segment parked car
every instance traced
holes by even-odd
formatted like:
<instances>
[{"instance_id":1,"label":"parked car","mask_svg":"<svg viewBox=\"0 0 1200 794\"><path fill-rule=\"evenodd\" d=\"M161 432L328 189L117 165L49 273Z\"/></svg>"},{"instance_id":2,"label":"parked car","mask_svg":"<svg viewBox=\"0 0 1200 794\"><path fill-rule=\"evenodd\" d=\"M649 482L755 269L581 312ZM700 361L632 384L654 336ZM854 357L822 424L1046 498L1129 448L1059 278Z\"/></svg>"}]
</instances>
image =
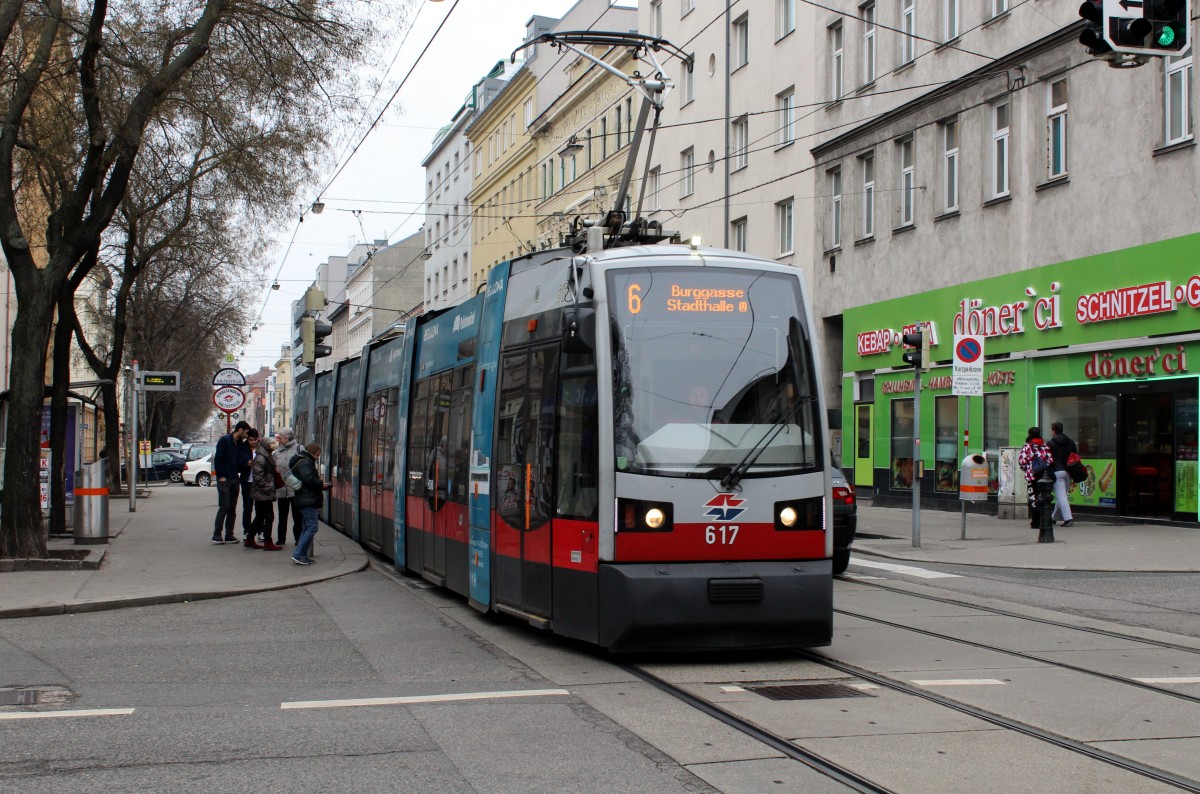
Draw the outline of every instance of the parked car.
<instances>
[{"instance_id":1,"label":"parked car","mask_svg":"<svg viewBox=\"0 0 1200 794\"><path fill-rule=\"evenodd\" d=\"M832 492L834 531L833 574L843 574L848 567L852 543L856 534L857 514L856 498L853 486L849 484L835 458L832 467Z\"/></svg>"},{"instance_id":2,"label":"parked car","mask_svg":"<svg viewBox=\"0 0 1200 794\"><path fill-rule=\"evenodd\" d=\"M215 444L201 444L192 443L185 444L181 451L185 456L187 460L196 460L211 455L215 450Z\"/></svg>"},{"instance_id":3,"label":"parked car","mask_svg":"<svg viewBox=\"0 0 1200 794\"><path fill-rule=\"evenodd\" d=\"M185 485L195 485L203 487L209 487L214 482L211 463L212 457L212 452L198 459L186 461L182 474L182 479Z\"/></svg>"},{"instance_id":4,"label":"parked car","mask_svg":"<svg viewBox=\"0 0 1200 794\"><path fill-rule=\"evenodd\" d=\"M157 481L181 482L185 464L184 456L177 452L167 451L156 451L151 454L149 467L139 466L138 477L142 482ZM122 479L126 478L125 464L121 464Z\"/></svg>"}]
</instances>

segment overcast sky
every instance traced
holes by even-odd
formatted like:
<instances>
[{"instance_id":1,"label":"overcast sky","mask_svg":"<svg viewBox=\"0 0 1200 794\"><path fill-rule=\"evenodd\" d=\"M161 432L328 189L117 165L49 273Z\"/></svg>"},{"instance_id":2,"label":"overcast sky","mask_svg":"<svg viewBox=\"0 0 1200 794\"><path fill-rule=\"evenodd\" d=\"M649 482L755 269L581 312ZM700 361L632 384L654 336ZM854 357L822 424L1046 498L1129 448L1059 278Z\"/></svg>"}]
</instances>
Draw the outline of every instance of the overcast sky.
<instances>
[{"instance_id":1,"label":"overcast sky","mask_svg":"<svg viewBox=\"0 0 1200 794\"><path fill-rule=\"evenodd\" d=\"M448 123L472 87L498 60L506 60L523 39L526 21L535 14L559 18L574 5L574 0L459 0L456 8L395 99L401 111L390 110L321 197L326 206L321 216L308 213L299 225L300 205L289 221L272 232L277 244L267 281L269 285L282 264L278 279L281 289L254 294L255 308L264 310L258 328L242 349L230 351L241 356L241 367L246 373L277 363L281 347L291 341L290 305L312 281L317 266L331 256L345 255L355 243L380 239L396 242L417 231L424 220L425 181L421 161L429 151L436 131ZM417 0L418 13L411 31L389 73L382 98L390 96L455 3ZM337 167L331 164L305 201L306 208ZM401 43L399 36L388 50L389 61ZM350 134L348 147L361 138L362 130ZM296 239L284 257L293 233Z\"/></svg>"}]
</instances>

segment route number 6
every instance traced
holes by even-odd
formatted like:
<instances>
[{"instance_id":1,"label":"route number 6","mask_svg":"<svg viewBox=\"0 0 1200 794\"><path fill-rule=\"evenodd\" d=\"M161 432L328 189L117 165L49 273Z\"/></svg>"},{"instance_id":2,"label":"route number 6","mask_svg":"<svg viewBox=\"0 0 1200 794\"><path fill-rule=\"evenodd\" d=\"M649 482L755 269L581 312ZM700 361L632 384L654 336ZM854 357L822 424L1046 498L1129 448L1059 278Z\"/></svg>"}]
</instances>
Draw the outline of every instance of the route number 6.
<instances>
[{"instance_id":1,"label":"route number 6","mask_svg":"<svg viewBox=\"0 0 1200 794\"><path fill-rule=\"evenodd\" d=\"M708 525L705 530L705 540L708 545L731 545L735 542L739 529L739 525L728 525L716 526Z\"/></svg>"}]
</instances>

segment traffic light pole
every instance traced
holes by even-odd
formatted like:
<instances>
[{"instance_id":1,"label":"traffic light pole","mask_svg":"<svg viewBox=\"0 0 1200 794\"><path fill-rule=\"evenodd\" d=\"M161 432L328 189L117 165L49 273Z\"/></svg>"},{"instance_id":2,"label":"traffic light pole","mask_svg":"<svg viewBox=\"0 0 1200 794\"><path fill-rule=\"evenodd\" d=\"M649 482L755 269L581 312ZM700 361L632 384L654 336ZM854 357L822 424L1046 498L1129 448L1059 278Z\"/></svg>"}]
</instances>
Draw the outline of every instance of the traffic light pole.
<instances>
[{"instance_id":1,"label":"traffic light pole","mask_svg":"<svg viewBox=\"0 0 1200 794\"><path fill-rule=\"evenodd\" d=\"M921 541L920 494L921 474L920 421L921 368L914 368L914 399L913 446L912 482L913 503L912 546L920 549Z\"/></svg>"}]
</instances>

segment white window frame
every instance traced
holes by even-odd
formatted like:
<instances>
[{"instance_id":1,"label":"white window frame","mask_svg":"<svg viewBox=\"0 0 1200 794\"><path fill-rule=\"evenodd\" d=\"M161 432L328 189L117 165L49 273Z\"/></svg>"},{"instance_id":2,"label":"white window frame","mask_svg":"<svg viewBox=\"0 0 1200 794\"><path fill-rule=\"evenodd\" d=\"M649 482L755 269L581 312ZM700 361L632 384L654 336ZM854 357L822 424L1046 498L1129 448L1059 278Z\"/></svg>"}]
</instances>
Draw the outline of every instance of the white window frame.
<instances>
[{"instance_id":1,"label":"white window frame","mask_svg":"<svg viewBox=\"0 0 1200 794\"><path fill-rule=\"evenodd\" d=\"M991 16L994 18L1008 12L1009 8L1009 4L1008 0L991 0Z\"/></svg>"},{"instance_id":2,"label":"white window frame","mask_svg":"<svg viewBox=\"0 0 1200 794\"><path fill-rule=\"evenodd\" d=\"M1051 180L1065 177L1068 172L1067 134L1068 128L1069 87L1065 77L1048 79L1046 87L1047 113L1047 178ZM1057 85L1062 85L1062 101L1055 105L1054 90Z\"/></svg>"},{"instance_id":3,"label":"white window frame","mask_svg":"<svg viewBox=\"0 0 1200 794\"><path fill-rule=\"evenodd\" d=\"M830 94L830 101L835 102L840 101L845 92L844 73L844 27L840 21L829 26L828 33L830 60L829 64L830 76L829 88Z\"/></svg>"},{"instance_id":4,"label":"white window frame","mask_svg":"<svg viewBox=\"0 0 1200 794\"><path fill-rule=\"evenodd\" d=\"M863 85L872 84L876 79L877 62L876 11L876 3L872 2L863 5L859 11L863 22Z\"/></svg>"},{"instance_id":5,"label":"white window frame","mask_svg":"<svg viewBox=\"0 0 1200 794\"><path fill-rule=\"evenodd\" d=\"M997 198L1010 195L1011 133L1011 118L1012 106L1010 100L1003 100L992 105L990 114L992 135L990 180L991 198Z\"/></svg>"},{"instance_id":6,"label":"white window frame","mask_svg":"<svg viewBox=\"0 0 1200 794\"><path fill-rule=\"evenodd\" d=\"M795 30L795 0L777 0L777 40L784 38Z\"/></svg>"},{"instance_id":7,"label":"white window frame","mask_svg":"<svg viewBox=\"0 0 1200 794\"><path fill-rule=\"evenodd\" d=\"M960 180L959 169L960 138L961 134L957 118L945 121L942 125L943 163L943 211L947 213L958 211L959 207L959 184Z\"/></svg>"},{"instance_id":8,"label":"white window frame","mask_svg":"<svg viewBox=\"0 0 1200 794\"><path fill-rule=\"evenodd\" d=\"M731 248L736 251L743 252L747 251L748 236L747 238L748 226L748 219L743 217L732 221Z\"/></svg>"},{"instance_id":9,"label":"white window frame","mask_svg":"<svg viewBox=\"0 0 1200 794\"><path fill-rule=\"evenodd\" d=\"M648 180L647 191L649 198L649 204L648 208L651 212L661 210L661 197L660 193L661 183L661 167L656 166L648 173Z\"/></svg>"},{"instance_id":10,"label":"white window frame","mask_svg":"<svg viewBox=\"0 0 1200 794\"><path fill-rule=\"evenodd\" d=\"M657 38L663 37L663 13L662 0L651 0L650 7L650 35Z\"/></svg>"},{"instance_id":11,"label":"white window frame","mask_svg":"<svg viewBox=\"0 0 1200 794\"><path fill-rule=\"evenodd\" d=\"M875 160L874 151L860 156L860 165L863 176L862 187L862 239L874 238L875 228Z\"/></svg>"},{"instance_id":12,"label":"white window frame","mask_svg":"<svg viewBox=\"0 0 1200 794\"><path fill-rule=\"evenodd\" d=\"M842 241L841 231L842 219L842 170L839 166L827 172L830 195L830 249L840 248Z\"/></svg>"},{"instance_id":13,"label":"white window frame","mask_svg":"<svg viewBox=\"0 0 1200 794\"><path fill-rule=\"evenodd\" d=\"M916 33L915 0L900 0L900 10L901 48L900 61L902 65L910 63L916 59Z\"/></svg>"},{"instance_id":14,"label":"white window frame","mask_svg":"<svg viewBox=\"0 0 1200 794\"><path fill-rule=\"evenodd\" d=\"M749 34L748 14L744 14L732 22L732 33L733 57L732 72L748 64Z\"/></svg>"},{"instance_id":15,"label":"white window frame","mask_svg":"<svg viewBox=\"0 0 1200 794\"><path fill-rule=\"evenodd\" d=\"M779 257L794 254L794 198L789 198L776 204L776 221L778 233Z\"/></svg>"},{"instance_id":16,"label":"white window frame","mask_svg":"<svg viewBox=\"0 0 1200 794\"><path fill-rule=\"evenodd\" d=\"M948 42L959 37L961 24L961 13L960 0L943 0L943 41Z\"/></svg>"},{"instance_id":17,"label":"white window frame","mask_svg":"<svg viewBox=\"0 0 1200 794\"><path fill-rule=\"evenodd\" d=\"M694 67L689 71L687 62L681 62L681 68L682 70L680 83L681 107L686 106L695 100L695 71ZM694 65L695 60L693 52L692 61Z\"/></svg>"},{"instance_id":18,"label":"white window frame","mask_svg":"<svg viewBox=\"0 0 1200 794\"><path fill-rule=\"evenodd\" d=\"M681 197L685 198L694 194L695 154L694 147L689 147L681 152Z\"/></svg>"},{"instance_id":19,"label":"white window frame","mask_svg":"<svg viewBox=\"0 0 1200 794\"><path fill-rule=\"evenodd\" d=\"M695 0L681 0L681 18L687 15L693 11L695 7Z\"/></svg>"},{"instance_id":20,"label":"white window frame","mask_svg":"<svg viewBox=\"0 0 1200 794\"><path fill-rule=\"evenodd\" d=\"M900 199L898 227L902 228L913 225L915 221L915 146L914 139L910 136L898 142L899 186Z\"/></svg>"},{"instance_id":21,"label":"white window frame","mask_svg":"<svg viewBox=\"0 0 1200 794\"><path fill-rule=\"evenodd\" d=\"M749 142L748 116L742 116L732 122L733 128L731 136L733 147L733 170L737 171L748 166Z\"/></svg>"},{"instance_id":22,"label":"white window frame","mask_svg":"<svg viewBox=\"0 0 1200 794\"><path fill-rule=\"evenodd\" d=\"M778 131L777 146L782 147L792 144L795 140L795 124L796 120L795 111L795 90L793 86L777 95L776 100Z\"/></svg>"},{"instance_id":23,"label":"white window frame","mask_svg":"<svg viewBox=\"0 0 1200 794\"><path fill-rule=\"evenodd\" d=\"M1164 72L1163 115L1164 125L1164 144L1169 145L1179 143L1193 139L1194 135L1191 98L1194 75L1193 67L1194 57L1190 54L1182 58L1169 55L1163 58Z\"/></svg>"}]
</instances>

